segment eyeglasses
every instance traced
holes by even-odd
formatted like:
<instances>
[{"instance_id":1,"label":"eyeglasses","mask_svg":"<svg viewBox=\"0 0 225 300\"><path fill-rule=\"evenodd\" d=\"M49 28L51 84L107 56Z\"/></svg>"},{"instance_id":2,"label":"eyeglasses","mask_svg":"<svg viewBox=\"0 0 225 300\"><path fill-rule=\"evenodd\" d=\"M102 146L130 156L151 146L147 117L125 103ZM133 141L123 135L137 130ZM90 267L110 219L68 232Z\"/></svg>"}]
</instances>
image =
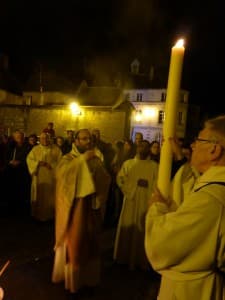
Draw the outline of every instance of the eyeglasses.
<instances>
[{"instance_id":1,"label":"eyeglasses","mask_svg":"<svg viewBox=\"0 0 225 300\"><path fill-rule=\"evenodd\" d=\"M218 142L219 141L204 139L196 137L194 138L194 142L201 142L210 143L217 144Z\"/></svg>"}]
</instances>

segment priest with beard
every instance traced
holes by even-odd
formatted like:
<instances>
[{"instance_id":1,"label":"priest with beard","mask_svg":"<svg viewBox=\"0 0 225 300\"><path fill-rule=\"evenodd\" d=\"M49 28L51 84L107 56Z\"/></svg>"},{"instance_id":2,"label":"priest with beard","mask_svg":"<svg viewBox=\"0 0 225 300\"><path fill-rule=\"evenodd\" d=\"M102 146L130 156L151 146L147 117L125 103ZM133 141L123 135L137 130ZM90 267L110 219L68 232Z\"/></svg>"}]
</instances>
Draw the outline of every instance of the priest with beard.
<instances>
[{"instance_id":1,"label":"priest with beard","mask_svg":"<svg viewBox=\"0 0 225 300\"><path fill-rule=\"evenodd\" d=\"M65 281L65 288L71 293L76 293L83 287L93 288L100 283L100 272L101 270L100 257L99 236L101 232L101 226L105 211L105 203L107 198L110 181L110 177L105 169L101 160L92 145L91 134L88 129L81 129L76 134L72 149L68 154L64 155L56 170L56 199L55 232L55 256L52 280L54 283Z\"/></svg>"}]
</instances>

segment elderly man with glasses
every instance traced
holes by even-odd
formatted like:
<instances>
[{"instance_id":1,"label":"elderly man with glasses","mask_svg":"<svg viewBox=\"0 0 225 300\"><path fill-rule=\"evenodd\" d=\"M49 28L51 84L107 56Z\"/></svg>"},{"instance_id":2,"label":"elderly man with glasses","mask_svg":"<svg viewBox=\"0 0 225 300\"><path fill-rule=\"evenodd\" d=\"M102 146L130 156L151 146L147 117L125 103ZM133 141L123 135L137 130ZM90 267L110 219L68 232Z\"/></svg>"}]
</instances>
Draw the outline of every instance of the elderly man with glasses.
<instances>
[{"instance_id":1,"label":"elderly man with glasses","mask_svg":"<svg viewBox=\"0 0 225 300\"><path fill-rule=\"evenodd\" d=\"M81 129L76 134L72 149L68 154L64 155L56 170L56 216L55 233L56 237L55 252L55 259L52 277L52 281L55 282L65 281L65 288L72 293L77 293L83 287L94 287L99 284L100 278L100 247L98 241L102 221L104 217L105 203L108 193L110 178L104 167L102 162L93 148L91 134L88 129Z\"/></svg>"},{"instance_id":2,"label":"elderly man with glasses","mask_svg":"<svg viewBox=\"0 0 225 300\"><path fill-rule=\"evenodd\" d=\"M146 224L145 247L148 258L155 270L162 275L161 284L157 300L171 300L175 299L180 300L220 300L225 299L225 274L225 165L225 116L223 115L206 121L203 128L191 146L192 150L191 164L201 175L196 181L191 191L182 204L178 207L176 211L171 211L171 199L164 199L157 188L150 200L149 208L146 219Z\"/></svg>"}]
</instances>

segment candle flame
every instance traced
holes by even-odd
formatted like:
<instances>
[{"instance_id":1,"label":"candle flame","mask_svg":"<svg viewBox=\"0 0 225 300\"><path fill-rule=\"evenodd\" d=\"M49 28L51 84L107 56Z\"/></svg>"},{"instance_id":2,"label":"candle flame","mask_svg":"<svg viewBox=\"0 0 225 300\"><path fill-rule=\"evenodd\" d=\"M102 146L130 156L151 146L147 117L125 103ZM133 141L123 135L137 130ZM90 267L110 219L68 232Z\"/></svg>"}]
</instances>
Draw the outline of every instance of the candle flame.
<instances>
[{"instance_id":1,"label":"candle flame","mask_svg":"<svg viewBox=\"0 0 225 300\"><path fill-rule=\"evenodd\" d=\"M179 39L175 45L176 48L180 48L184 46L184 39Z\"/></svg>"}]
</instances>

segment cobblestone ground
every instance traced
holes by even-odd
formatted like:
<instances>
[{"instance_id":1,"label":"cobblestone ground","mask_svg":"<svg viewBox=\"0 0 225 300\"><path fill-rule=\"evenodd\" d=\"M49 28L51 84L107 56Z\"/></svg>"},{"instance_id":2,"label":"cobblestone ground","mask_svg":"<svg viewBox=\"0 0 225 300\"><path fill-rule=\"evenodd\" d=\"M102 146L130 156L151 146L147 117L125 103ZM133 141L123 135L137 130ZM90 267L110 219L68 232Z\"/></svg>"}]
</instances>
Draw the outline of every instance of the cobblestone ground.
<instances>
[{"instance_id":1,"label":"cobblestone ground","mask_svg":"<svg viewBox=\"0 0 225 300\"><path fill-rule=\"evenodd\" d=\"M4 300L47 300L51 299L58 300L68 300L73 298L64 289L63 284L54 284L50 282L53 262L54 229L52 223L44 224L37 223L32 220L23 220L16 218L12 218L0 217L0 270L7 260L11 260L9 265L0 278L0 286L4 288L5 294ZM155 300L159 284L159 276L154 272L130 271L124 266L120 266L114 263L112 259L112 251L115 232L115 228L104 229L102 237L103 255L102 280L101 284L92 294L84 292L79 295L79 299L108 300L127 300Z\"/></svg>"}]
</instances>

